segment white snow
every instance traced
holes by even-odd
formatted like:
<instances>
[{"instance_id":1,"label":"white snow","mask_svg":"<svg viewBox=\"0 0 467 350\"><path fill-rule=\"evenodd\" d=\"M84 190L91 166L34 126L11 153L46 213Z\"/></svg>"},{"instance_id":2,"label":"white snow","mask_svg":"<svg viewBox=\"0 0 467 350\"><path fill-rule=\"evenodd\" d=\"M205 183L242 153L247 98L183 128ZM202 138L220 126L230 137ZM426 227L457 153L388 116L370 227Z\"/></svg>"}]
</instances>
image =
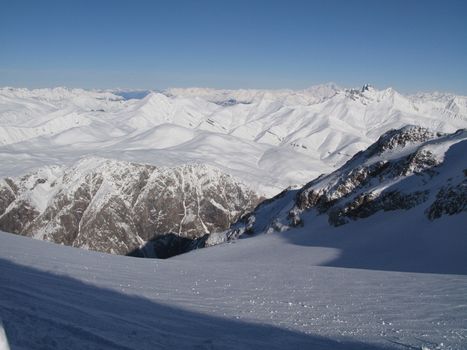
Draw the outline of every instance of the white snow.
<instances>
[{"instance_id":1,"label":"white snow","mask_svg":"<svg viewBox=\"0 0 467 350\"><path fill-rule=\"evenodd\" d=\"M0 311L12 349L79 349L88 348L111 349L218 349L408 349L461 349L467 346L466 316L467 312L467 271L463 252L467 250L465 235L465 216L444 217L429 224L417 210L391 214L383 220L374 217L338 228L330 228L326 221L309 228L258 236L196 251L164 261L113 256L47 243L5 233L0 233ZM458 228L439 236L445 227Z\"/></svg>"},{"instance_id":2,"label":"white snow","mask_svg":"<svg viewBox=\"0 0 467 350\"><path fill-rule=\"evenodd\" d=\"M4 329L2 320L0 318L0 350L10 350L9 344Z\"/></svg>"},{"instance_id":3,"label":"white snow","mask_svg":"<svg viewBox=\"0 0 467 350\"><path fill-rule=\"evenodd\" d=\"M329 226L325 216L306 214L304 220L313 220L313 224L291 230L278 219L270 233L192 252L166 261L115 256L62 246L0 232L0 317L12 349L388 349L467 349L467 248L465 212L429 221L421 204L413 209L378 213L336 228ZM31 179L40 178L40 171L48 171L49 179L80 159L78 172L70 171L71 185L89 169L98 166L113 174L118 172L117 162L105 161L98 157L167 166L189 163L207 164L238 177L264 194L273 195L290 184L302 184L341 165L356 152L368 146L385 131L408 124L421 125L437 131L451 132L467 126L467 97L439 93L404 96L391 89L346 90L330 84L299 91L172 89L163 93L152 92L142 99L125 99L111 92L61 88L32 90L0 88L0 177L21 175L36 167L40 170ZM39 208L46 206L45 184L29 183L26 177L24 186L36 186L29 200ZM291 209L273 203L266 208L277 217ZM446 146L432 142L424 147L438 154L446 153ZM461 162L450 162L451 170L460 176ZM463 148L455 147L455 159L462 159ZM283 202L292 203L293 191L288 191ZM267 227L260 214L255 225ZM223 241L222 236L211 236L212 243ZM0 328L0 346L7 344ZM188 221L193 213L187 213L183 220ZM382 185L398 186L396 182Z\"/></svg>"},{"instance_id":4,"label":"white snow","mask_svg":"<svg viewBox=\"0 0 467 350\"><path fill-rule=\"evenodd\" d=\"M378 90L370 88L364 91L343 89L333 84L326 84L299 91L287 90L248 90L172 89L163 93L153 92L141 99L125 99L109 91L91 91L61 88L32 90L7 88L0 88L0 176L20 175L32 167L44 165L70 163L83 156L93 155L156 165L171 166L192 162L211 164L241 179L266 196L274 195L289 185L302 184L322 173L327 173L341 165L354 154L374 142L383 132L409 124L420 125L438 131L452 132L467 125L467 97L447 94L423 94L404 96L392 89Z\"/></svg>"}]
</instances>

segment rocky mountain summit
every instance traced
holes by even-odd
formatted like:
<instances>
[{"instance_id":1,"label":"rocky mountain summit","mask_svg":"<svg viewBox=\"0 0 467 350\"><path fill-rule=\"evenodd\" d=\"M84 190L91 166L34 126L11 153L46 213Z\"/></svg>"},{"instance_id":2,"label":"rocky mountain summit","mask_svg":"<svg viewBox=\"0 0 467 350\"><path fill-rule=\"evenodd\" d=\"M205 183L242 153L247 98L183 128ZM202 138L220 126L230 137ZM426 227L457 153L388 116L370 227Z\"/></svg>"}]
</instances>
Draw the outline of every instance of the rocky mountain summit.
<instances>
[{"instance_id":1,"label":"rocky mountain summit","mask_svg":"<svg viewBox=\"0 0 467 350\"><path fill-rule=\"evenodd\" d=\"M416 207L422 210L426 220L436 220L444 215L467 214L467 165L465 157L467 153L467 131L463 129L451 134L437 133L418 126L407 126L397 130L391 130L384 134L372 145L365 150L358 153L340 168L328 175L322 175L299 189L287 189L275 197L262 203L252 212L246 215L230 229L222 233L213 235L206 242L210 245L237 238L245 233L250 234L265 232L282 231L298 226L307 226L312 230L314 220L325 215L330 226L340 226L370 217L378 213L399 210L409 210Z\"/></svg>"},{"instance_id":2,"label":"rocky mountain summit","mask_svg":"<svg viewBox=\"0 0 467 350\"><path fill-rule=\"evenodd\" d=\"M182 238L188 241L202 237L211 232L225 230L243 214L259 203L258 195L240 182L211 166L195 164L168 168L97 158L87 157L70 166L45 166L20 177L9 177L0 181L0 230L47 240L57 243L117 254L127 254L139 249L145 243L168 235Z\"/></svg>"}]
</instances>

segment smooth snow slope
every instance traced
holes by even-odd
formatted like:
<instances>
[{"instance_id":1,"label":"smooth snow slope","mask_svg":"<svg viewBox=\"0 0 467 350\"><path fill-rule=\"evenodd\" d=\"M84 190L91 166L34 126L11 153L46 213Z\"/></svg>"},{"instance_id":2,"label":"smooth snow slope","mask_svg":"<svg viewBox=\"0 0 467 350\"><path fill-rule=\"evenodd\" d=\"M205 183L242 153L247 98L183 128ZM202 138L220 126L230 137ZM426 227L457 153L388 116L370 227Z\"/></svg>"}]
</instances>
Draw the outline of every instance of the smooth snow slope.
<instances>
[{"instance_id":1,"label":"smooth snow slope","mask_svg":"<svg viewBox=\"0 0 467 350\"><path fill-rule=\"evenodd\" d=\"M395 240L402 238L401 227L384 225L370 218L363 229L359 222L331 232L327 224L317 228L320 232L301 230L259 236L197 251L165 261L114 256L61 246L0 232L0 312L12 349L313 349L464 349L467 345L467 275L464 267L459 267L460 275L383 271L393 269L414 271L410 258L393 246L389 250L393 255L384 266L376 255L347 238L357 229L360 242L372 237L369 247L376 247L377 236L388 237L390 232L396 234ZM413 249L413 260L419 262L418 271L430 272L435 263L424 265L433 258ZM433 223L432 230L441 230L448 220L461 220L460 215L441 219ZM407 211L402 220L408 220L410 229L416 223ZM442 266L448 253L441 250L441 258L435 262ZM445 266L445 272L456 272L455 266Z\"/></svg>"},{"instance_id":2,"label":"smooth snow slope","mask_svg":"<svg viewBox=\"0 0 467 350\"><path fill-rule=\"evenodd\" d=\"M22 174L37 166L75 162L77 158L91 155L156 165L171 166L193 162L210 164L241 179L254 187L260 193L270 197L289 185L302 184L322 173L328 173L376 140L383 132L409 124L420 125L438 131L451 132L467 126L467 97L445 94L421 94L405 97L392 89L378 90L366 86L360 90L350 90L327 84L300 91L181 89L172 89L162 93L152 92L140 99L124 99L119 91L90 91L62 88L33 90L6 88L0 89L0 173L2 177Z\"/></svg>"}]
</instances>

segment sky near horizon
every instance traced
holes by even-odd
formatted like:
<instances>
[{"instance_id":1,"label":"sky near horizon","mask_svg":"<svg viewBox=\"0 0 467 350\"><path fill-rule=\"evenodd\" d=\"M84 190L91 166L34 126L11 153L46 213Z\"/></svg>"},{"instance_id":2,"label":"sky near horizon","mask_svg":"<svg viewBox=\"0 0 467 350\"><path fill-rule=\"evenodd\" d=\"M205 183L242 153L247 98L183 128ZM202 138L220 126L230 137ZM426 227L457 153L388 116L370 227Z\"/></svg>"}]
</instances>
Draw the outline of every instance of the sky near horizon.
<instances>
[{"instance_id":1,"label":"sky near horizon","mask_svg":"<svg viewBox=\"0 0 467 350\"><path fill-rule=\"evenodd\" d=\"M298 89L331 81L346 87L359 86L368 82L379 88L392 87L402 92L429 91L447 91L467 95L467 1L396 0L386 1L352 0L239 0L231 1L197 0L145 1L141 0L111 1L65 0L50 1L0 0L0 86L26 87L30 88L60 86L91 88L128 88L157 89L194 86L221 88L287 88Z\"/></svg>"}]
</instances>

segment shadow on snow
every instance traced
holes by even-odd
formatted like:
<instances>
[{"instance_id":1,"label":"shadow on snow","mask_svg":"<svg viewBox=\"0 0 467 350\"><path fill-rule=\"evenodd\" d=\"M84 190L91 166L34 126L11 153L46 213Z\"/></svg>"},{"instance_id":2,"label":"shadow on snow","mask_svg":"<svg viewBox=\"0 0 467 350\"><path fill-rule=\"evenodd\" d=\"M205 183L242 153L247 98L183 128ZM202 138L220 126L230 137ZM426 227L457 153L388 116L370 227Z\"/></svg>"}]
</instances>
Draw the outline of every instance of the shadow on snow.
<instances>
[{"instance_id":1,"label":"shadow on snow","mask_svg":"<svg viewBox=\"0 0 467 350\"><path fill-rule=\"evenodd\" d=\"M157 303L144 298L129 295L84 283L76 279L15 264L0 258L0 313L12 349L189 349L342 349L384 349L370 344L345 341L338 341L314 335L310 335L266 325L245 322L203 314Z\"/></svg>"}]
</instances>

